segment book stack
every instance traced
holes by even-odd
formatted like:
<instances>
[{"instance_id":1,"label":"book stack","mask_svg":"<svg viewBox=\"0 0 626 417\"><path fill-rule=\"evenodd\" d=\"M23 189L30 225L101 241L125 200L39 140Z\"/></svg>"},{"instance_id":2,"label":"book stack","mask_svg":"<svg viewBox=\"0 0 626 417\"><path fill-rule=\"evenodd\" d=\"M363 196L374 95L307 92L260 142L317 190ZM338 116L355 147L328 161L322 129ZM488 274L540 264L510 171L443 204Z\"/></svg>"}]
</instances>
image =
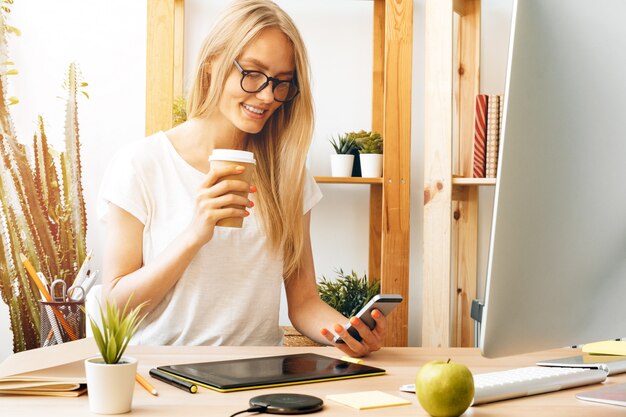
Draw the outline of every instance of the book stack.
<instances>
[{"instance_id":1,"label":"book stack","mask_svg":"<svg viewBox=\"0 0 626 417\"><path fill-rule=\"evenodd\" d=\"M473 149L473 178L494 178L497 176L498 154L499 143L503 105L503 96L499 95L491 95L481 94L476 96L475 107L475 123Z\"/></svg>"}]
</instances>

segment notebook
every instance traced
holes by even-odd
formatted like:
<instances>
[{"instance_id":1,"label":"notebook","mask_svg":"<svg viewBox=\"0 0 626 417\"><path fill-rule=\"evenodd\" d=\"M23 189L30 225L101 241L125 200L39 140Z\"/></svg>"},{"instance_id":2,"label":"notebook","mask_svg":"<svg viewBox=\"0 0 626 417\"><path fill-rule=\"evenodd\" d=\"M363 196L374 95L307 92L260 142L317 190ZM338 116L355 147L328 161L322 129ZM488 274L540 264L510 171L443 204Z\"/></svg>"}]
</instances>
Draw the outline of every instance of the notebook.
<instances>
[{"instance_id":1,"label":"notebook","mask_svg":"<svg viewBox=\"0 0 626 417\"><path fill-rule=\"evenodd\" d=\"M93 338L88 338L43 348L34 349L13 354L0 364L0 394L9 394L59 396L78 396L86 392L86 380L83 360L97 354L97 348Z\"/></svg>"},{"instance_id":2,"label":"notebook","mask_svg":"<svg viewBox=\"0 0 626 417\"><path fill-rule=\"evenodd\" d=\"M157 368L162 371L195 383L201 386L220 392L227 392L279 386L320 382L343 379L381 375L385 373L384 369L377 368L311 353L285 355L242 359L163 366Z\"/></svg>"}]
</instances>

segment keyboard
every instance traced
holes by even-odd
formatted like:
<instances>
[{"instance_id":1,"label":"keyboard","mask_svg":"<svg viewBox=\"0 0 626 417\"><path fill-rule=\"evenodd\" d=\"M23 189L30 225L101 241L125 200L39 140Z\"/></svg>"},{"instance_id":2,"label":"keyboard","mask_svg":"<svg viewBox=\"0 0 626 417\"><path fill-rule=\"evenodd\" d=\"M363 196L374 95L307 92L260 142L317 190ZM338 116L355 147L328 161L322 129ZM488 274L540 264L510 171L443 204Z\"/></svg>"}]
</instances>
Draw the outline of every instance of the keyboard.
<instances>
[{"instance_id":1,"label":"keyboard","mask_svg":"<svg viewBox=\"0 0 626 417\"><path fill-rule=\"evenodd\" d=\"M608 371L600 369L572 368L548 367L533 366L502 371L474 375L475 391L473 405L481 404L508 399L534 395L602 382L606 379ZM409 384L401 386L400 391L415 392L415 384Z\"/></svg>"}]
</instances>

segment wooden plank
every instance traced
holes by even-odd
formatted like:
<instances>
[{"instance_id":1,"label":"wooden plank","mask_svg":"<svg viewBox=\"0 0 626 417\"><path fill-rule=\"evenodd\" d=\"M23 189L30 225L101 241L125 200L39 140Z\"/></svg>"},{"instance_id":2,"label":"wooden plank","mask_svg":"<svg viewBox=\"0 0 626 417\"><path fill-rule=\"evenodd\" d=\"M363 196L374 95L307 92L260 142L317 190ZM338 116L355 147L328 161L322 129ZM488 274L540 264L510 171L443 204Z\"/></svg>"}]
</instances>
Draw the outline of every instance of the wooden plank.
<instances>
[{"instance_id":1,"label":"wooden plank","mask_svg":"<svg viewBox=\"0 0 626 417\"><path fill-rule=\"evenodd\" d=\"M320 176L315 176L316 183L339 184L382 184L383 180L382 178L373 178L351 177L342 177Z\"/></svg>"},{"instance_id":2,"label":"wooden plank","mask_svg":"<svg viewBox=\"0 0 626 417\"><path fill-rule=\"evenodd\" d=\"M453 178L456 176L464 176L462 171L460 162L461 158L460 129L460 111L459 107L460 103L460 80L459 71L453 70L452 74L453 84L452 92L453 96L452 117L452 135L451 139L452 153L452 172ZM454 39L453 52L453 69L459 68L461 44L460 28L461 16L455 12L453 15L453 35Z\"/></svg>"},{"instance_id":3,"label":"wooden plank","mask_svg":"<svg viewBox=\"0 0 626 417\"><path fill-rule=\"evenodd\" d=\"M172 124L172 110L174 94L174 44L175 0L149 0L147 4L147 54L146 77L146 135L150 135L160 130L168 130Z\"/></svg>"},{"instance_id":4,"label":"wooden plank","mask_svg":"<svg viewBox=\"0 0 626 417\"><path fill-rule=\"evenodd\" d=\"M368 281L381 280L381 257L382 253L381 249L382 231L382 201L383 185L382 184L374 184L370 186L370 203L369 226L369 245L368 268Z\"/></svg>"},{"instance_id":5,"label":"wooden plank","mask_svg":"<svg viewBox=\"0 0 626 417\"><path fill-rule=\"evenodd\" d=\"M473 174L473 142L474 128L475 96L479 94L480 72L480 0L464 0L466 14L459 19L460 23L459 28L458 61L456 65L456 71L459 81L458 105L459 113L460 170L462 177L471 178Z\"/></svg>"},{"instance_id":6,"label":"wooden plank","mask_svg":"<svg viewBox=\"0 0 626 417\"><path fill-rule=\"evenodd\" d=\"M385 35L385 0L374 0L373 5L373 68L372 91L372 130L382 133L383 127L384 103L384 69Z\"/></svg>"},{"instance_id":7,"label":"wooden plank","mask_svg":"<svg viewBox=\"0 0 626 417\"><path fill-rule=\"evenodd\" d=\"M450 345L451 337L451 280L450 273L451 247L451 208L452 186L451 182L452 162L451 140L452 132L452 88L453 4L452 0L427 0L425 11L425 127L424 164L424 249L422 331L422 345L428 347L446 347Z\"/></svg>"},{"instance_id":8,"label":"wooden plank","mask_svg":"<svg viewBox=\"0 0 626 417\"><path fill-rule=\"evenodd\" d=\"M385 342L385 346L406 346L408 342L408 284L409 278L410 186L411 101L412 59L412 40L413 0L387 0L385 4L385 54L384 109L383 136L385 140L384 163L384 180L382 218L382 293L400 293L406 300L389 319L389 331Z\"/></svg>"},{"instance_id":9,"label":"wooden plank","mask_svg":"<svg viewBox=\"0 0 626 417\"><path fill-rule=\"evenodd\" d=\"M456 253L456 295L454 328L455 332L454 345L461 347L474 347L474 323L470 315L472 300L476 298L477 252L478 226L478 187L469 187L466 198L457 202L458 206L454 218L455 227L458 228L458 235Z\"/></svg>"},{"instance_id":10,"label":"wooden plank","mask_svg":"<svg viewBox=\"0 0 626 417\"><path fill-rule=\"evenodd\" d=\"M383 133L384 109L384 62L385 40L385 0L374 0L373 5L373 65L372 88L372 131ZM370 190L369 238L368 272L369 280L380 279L382 274L381 270L382 256L381 245L382 235L382 201L383 185L371 185Z\"/></svg>"},{"instance_id":11,"label":"wooden plank","mask_svg":"<svg viewBox=\"0 0 626 417\"><path fill-rule=\"evenodd\" d=\"M185 96L184 85L184 28L185 6L185 0L175 0L174 9L174 68L173 77L174 99Z\"/></svg>"},{"instance_id":12,"label":"wooden plank","mask_svg":"<svg viewBox=\"0 0 626 417\"><path fill-rule=\"evenodd\" d=\"M455 311L453 316L454 346L469 347L474 346L474 323L470 315L471 301L476 298L478 220L478 189L472 186L466 194L467 198L458 201L455 213L453 227L457 235L456 260L453 281L455 285L456 301L453 307ZM471 177L473 162L473 142L475 110L475 96L479 93L480 39L480 0L464 0L464 14L460 19L459 33L460 31L459 58L456 68L459 79L459 136L460 168L464 177Z\"/></svg>"}]
</instances>

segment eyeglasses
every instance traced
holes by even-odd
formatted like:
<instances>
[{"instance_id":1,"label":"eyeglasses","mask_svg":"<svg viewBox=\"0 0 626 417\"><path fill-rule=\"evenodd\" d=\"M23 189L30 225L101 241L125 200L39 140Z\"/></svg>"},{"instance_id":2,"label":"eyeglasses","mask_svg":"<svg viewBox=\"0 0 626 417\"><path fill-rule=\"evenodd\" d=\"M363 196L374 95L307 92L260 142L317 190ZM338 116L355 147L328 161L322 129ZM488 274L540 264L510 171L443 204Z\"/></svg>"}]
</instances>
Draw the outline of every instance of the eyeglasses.
<instances>
[{"instance_id":1,"label":"eyeglasses","mask_svg":"<svg viewBox=\"0 0 626 417\"><path fill-rule=\"evenodd\" d=\"M246 92L251 93L257 93L266 88L271 80L272 84L272 90L275 100L279 102L288 102L295 98L299 93L299 89L296 83L296 79L288 80L282 80L268 76L264 72L249 70L244 70L235 59L233 62L242 75L240 84L242 89Z\"/></svg>"}]
</instances>

